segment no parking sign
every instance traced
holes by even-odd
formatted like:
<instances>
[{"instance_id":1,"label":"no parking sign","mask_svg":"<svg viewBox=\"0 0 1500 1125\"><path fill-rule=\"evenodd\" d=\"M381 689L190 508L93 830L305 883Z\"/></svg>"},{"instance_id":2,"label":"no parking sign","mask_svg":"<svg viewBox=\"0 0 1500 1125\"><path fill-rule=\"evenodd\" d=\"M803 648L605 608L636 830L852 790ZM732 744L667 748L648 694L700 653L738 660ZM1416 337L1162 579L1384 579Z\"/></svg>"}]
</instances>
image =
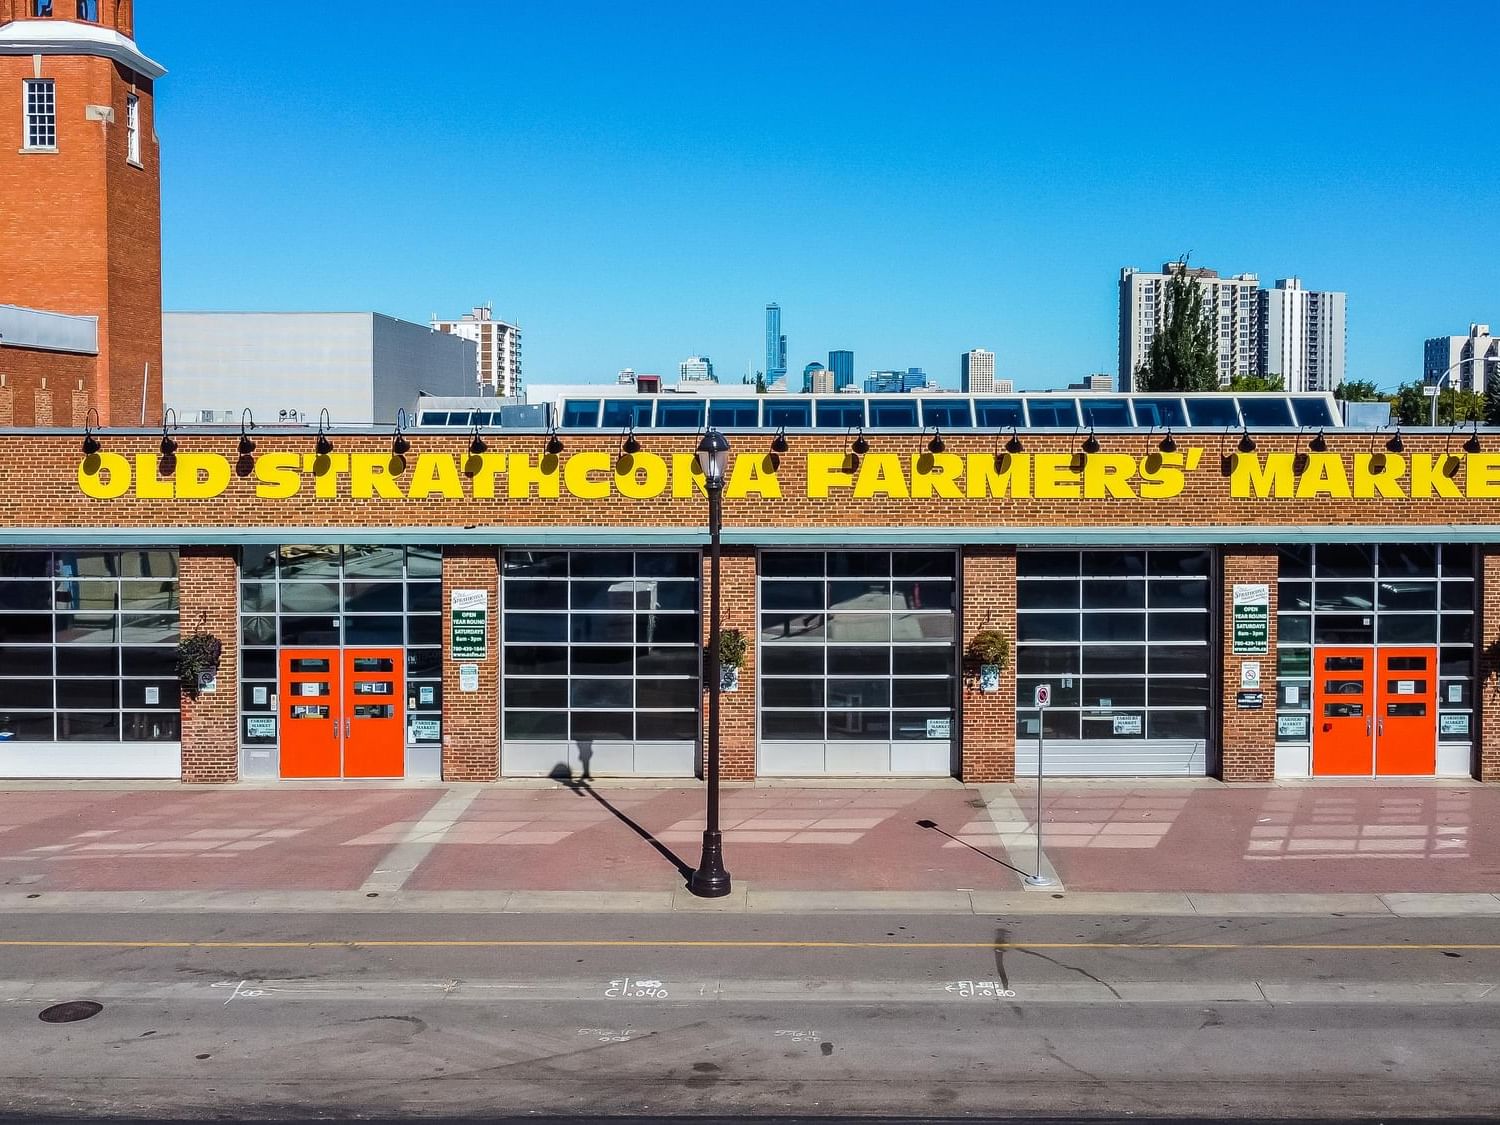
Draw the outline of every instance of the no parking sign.
<instances>
[{"instance_id":1,"label":"no parking sign","mask_svg":"<svg viewBox=\"0 0 1500 1125\"><path fill-rule=\"evenodd\" d=\"M1045 709L1050 706L1052 690L1050 684L1039 684L1035 687L1034 698L1034 705L1037 710Z\"/></svg>"}]
</instances>

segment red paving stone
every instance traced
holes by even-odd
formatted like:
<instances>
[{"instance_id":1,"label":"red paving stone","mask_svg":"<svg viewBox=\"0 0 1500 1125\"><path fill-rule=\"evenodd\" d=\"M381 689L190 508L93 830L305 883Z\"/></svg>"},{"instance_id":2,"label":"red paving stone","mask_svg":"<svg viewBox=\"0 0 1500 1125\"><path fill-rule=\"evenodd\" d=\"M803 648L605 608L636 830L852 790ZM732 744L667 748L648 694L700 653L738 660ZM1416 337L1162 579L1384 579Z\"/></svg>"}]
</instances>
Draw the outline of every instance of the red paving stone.
<instances>
[{"instance_id":1,"label":"red paving stone","mask_svg":"<svg viewBox=\"0 0 1500 1125\"><path fill-rule=\"evenodd\" d=\"M951 832L976 813L969 803L976 795L964 790L735 789L725 791L721 813L726 863L733 877L760 889L916 890L966 888L1000 889L1018 886L1017 875L980 850L946 847L949 839L916 823L929 818ZM593 793L564 790L496 790L480 796L406 884L412 890L638 890L671 888L683 884L677 866L622 820L628 817L689 869L697 864L701 844L703 796L699 789L648 790L600 789Z\"/></svg>"},{"instance_id":2,"label":"red paving stone","mask_svg":"<svg viewBox=\"0 0 1500 1125\"><path fill-rule=\"evenodd\" d=\"M1231 893L1445 891L1500 892L1500 787L1347 785L1246 787L1127 782L1119 785L1054 783L1047 787L1047 852L1070 891L1194 891ZM442 795L443 788L289 788L0 791L0 887L13 891L356 890ZM736 881L769 891L1015 889L1019 876L1002 864L1001 832L1030 831L1026 817L998 828L972 789L733 787L724 790L725 859ZM672 856L690 868L698 859L703 809L701 788L520 789L501 786L484 789L407 882L408 890L648 890L682 885ZM1032 790L1014 788L1021 810L1031 809Z\"/></svg>"},{"instance_id":3,"label":"red paving stone","mask_svg":"<svg viewBox=\"0 0 1500 1125\"><path fill-rule=\"evenodd\" d=\"M388 849L353 841L391 820L417 820L443 795L439 789L360 789L343 791L288 789L117 791L0 791L0 883L13 890L62 891L184 890L189 891L343 890L359 888Z\"/></svg>"},{"instance_id":4,"label":"red paving stone","mask_svg":"<svg viewBox=\"0 0 1500 1125\"><path fill-rule=\"evenodd\" d=\"M1500 892L1500 788L1477 786L1311 786L1175 788L1167 786L1108 787L1048 787L1044 844L1065 886L1074 891L1188 891L1242 893ZM1031 809L1032 793L1019 797L1023 809Z\"/></svg>"}]
</instances>

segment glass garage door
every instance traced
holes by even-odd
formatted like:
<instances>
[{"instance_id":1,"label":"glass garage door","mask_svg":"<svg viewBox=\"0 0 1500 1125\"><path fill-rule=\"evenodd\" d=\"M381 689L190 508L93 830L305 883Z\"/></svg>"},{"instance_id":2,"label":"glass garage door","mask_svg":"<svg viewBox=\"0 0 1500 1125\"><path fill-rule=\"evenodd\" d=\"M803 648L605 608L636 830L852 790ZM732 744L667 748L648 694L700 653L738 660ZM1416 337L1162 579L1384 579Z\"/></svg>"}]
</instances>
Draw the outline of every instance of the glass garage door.
<instances>
[{"instance_id":1,"label":"glass garage door","mask_svg":"<svg viewBox=\"0 0 1500 1125\"><path fill-rule=\"evenodd\" d=\"M701 681L700 553L696 551L505 551L502 556L503 660L501 757L503 775L632 776L694 777L697 767Z\"/></svg>"},{"instance_id":2,"label":"glass garage door","mask_svg":"<svg viewBox=\"0 0 1500 1125\"><path fill-rule=\"evenodd\" d=\"M1207 550L1019 551L1018 555L1016 668L1018 677L1017 772L1023 776L1036 773L1038 721L1046 722L1045 771L1050 775L1098 776L1199 775L1206 773L1211 683L1211 552ZM1041 721L1030 705L1037 683L1051 683L1054 703Z\"/></svg>"},{"instance_id":3,"label":"glass garage door","mask_svg":"<svg viewBox=\"0 0 1500 1125\"><path fill-rule=\"evenodd\" d=\"M956 556L951 552L860 551L820 552L766 552L760 556L759 701L758 773L768 776L948 776L953 772L956 677Z\"/></svg>"}]
</instances>

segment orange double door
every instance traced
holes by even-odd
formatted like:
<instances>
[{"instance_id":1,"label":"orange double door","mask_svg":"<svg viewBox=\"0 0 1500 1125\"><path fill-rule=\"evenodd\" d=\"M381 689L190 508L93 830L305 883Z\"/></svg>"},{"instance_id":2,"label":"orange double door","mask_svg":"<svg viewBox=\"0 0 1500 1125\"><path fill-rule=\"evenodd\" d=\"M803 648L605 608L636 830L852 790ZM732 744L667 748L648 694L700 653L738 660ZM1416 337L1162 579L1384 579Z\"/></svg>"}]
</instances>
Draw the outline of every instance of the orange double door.
<instances>
[{"instance_id":1,"label":"orange double door","mask_svg":"<svg viewBox=\"0 0 1500 1125\"><path fill-rule=\"evenodd\" d=\"M1438 650L1434 647L1393 648L1360 647L1354 648L1314 648L1313 661L1312 775L1318 777L1435 776L1436 768Z\"/></svg>"},{"instance_id":2,"label":"orange double door","mask_svg":"<svg viewBox=\"0 0 1500 1125\"><path fill-rule=\"evenodd\" d=\"M405 744L403 714L403 651L399 649L322 649L283 650L280 655L280 776L289 779L401 778L405 771Z\"/></svg>"}]
</instances>

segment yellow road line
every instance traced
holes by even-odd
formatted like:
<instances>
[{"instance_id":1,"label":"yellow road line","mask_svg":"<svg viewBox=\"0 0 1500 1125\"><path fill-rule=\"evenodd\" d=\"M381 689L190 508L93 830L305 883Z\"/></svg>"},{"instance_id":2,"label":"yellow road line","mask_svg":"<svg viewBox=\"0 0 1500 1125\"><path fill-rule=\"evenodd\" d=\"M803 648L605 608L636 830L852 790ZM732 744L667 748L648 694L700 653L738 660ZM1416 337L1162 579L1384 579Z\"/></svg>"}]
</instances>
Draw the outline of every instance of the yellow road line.
<instances>
[{"instance_id":1,"label":"yellow road line","mask_svg":"<svg viewBox=\"0 0 1500 1125\"><path fill-rule=\"evenodd\" d=\"M631 939L612 940L522 939L369 939L319 940L94 940L0 939L0 948L79 949L193 949L298 950L365 949L642 948L836 950L882 949L897 950L1044 950L1281 951L1348 951L1381 952L1431 951L1500 951L1500 943L1295 943L1062 942L889 942L825 941Z\"/></svg>"}]
</instances>

